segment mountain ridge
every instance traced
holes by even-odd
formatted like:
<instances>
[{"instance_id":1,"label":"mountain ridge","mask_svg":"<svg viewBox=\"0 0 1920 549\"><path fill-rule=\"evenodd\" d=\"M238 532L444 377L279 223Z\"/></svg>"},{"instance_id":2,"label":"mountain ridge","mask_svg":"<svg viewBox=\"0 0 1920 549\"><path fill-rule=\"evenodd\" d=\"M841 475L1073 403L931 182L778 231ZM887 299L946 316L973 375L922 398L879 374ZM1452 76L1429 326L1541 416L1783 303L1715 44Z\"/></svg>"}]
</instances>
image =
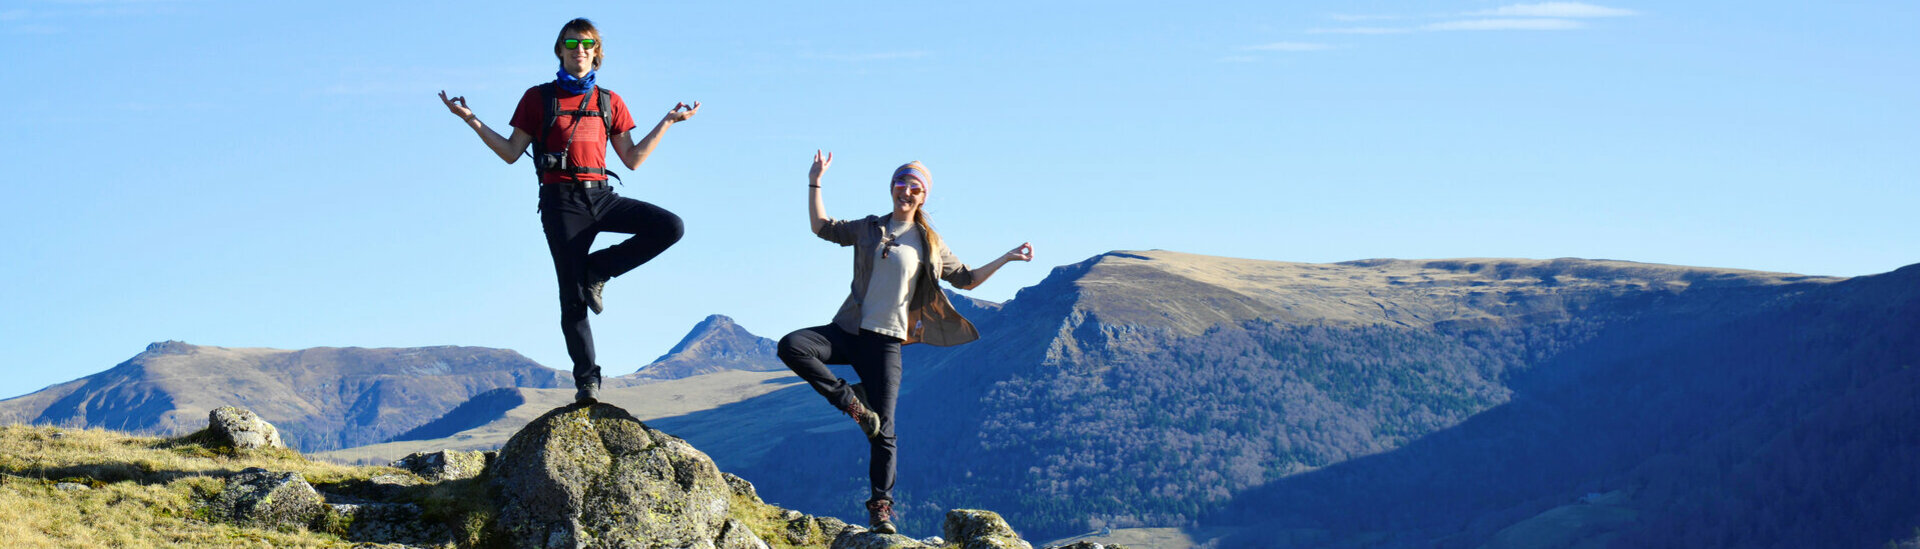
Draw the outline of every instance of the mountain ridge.
<instances>
[{"instance_id":1,"label":"mountain ridge","mask_svg":"<svg viewBox=\"0 0 1920 549\"><path fill-rule=\"evenodd\" d=\"M1838 330L1872 321L1911 331L1907 308L1875 308L1874 299L1905 299L1897 277L1833 277L1586 259L1371 259L1318 265L1123 249L1054 268L1041 282L998 304L950 296L981 330L982 343L951 348L907 346L899 421L903 453L898 493L902 523L925 527L936 508L983 507L1002 509L1043 538L1109 527L1190 525L1204 518L1211 529L1264 523L1217 513L1230 505L1259 510L1261 487L1303 482L1315 471L1373 471L1361 465L1501 415L1556 378L1637 366L1596 360L1662 344L1711 365L1758 332L1717 328L1766 311L1829 302L1849 303L1842 316L1778 317L1771 322ZM700 446L726 467L763 479L762 494L815 512L859 513L836 495L863 490L864 448L854 427L783 371L722 371L670 381L686 394L712 394L714 376L732 376L727 396L669 410L647 421ZM1444 537L1446 546L1472 546L1505 527L1538 515L1564 494L1529 492L1453 531L1454 518L1430 515L1395 535ZM1914 358L1915 352L1891 339L1849 351L1869 365ZM526 402L566 398L564 389L516 389ZM1671 333L1699 333L1710 345L1673 348ZM1372 524L1335 523L1327 535L1366 535ZM471 428L434 441L482 441ZM1300 547L1342 543L1302 534ZM1623 500L1647 509L1665 509L1630 493ZM622 390L665 390L651 382ZM1274 544L1241 539L1228 546ZM1889 274L1920 272L1919 264ZM643 399L673 398L659 391Z\"/></svg>"},{"instance_id":2,"label":"mountain ridge","mask_svg":"<svg viewBox=\"0 0 1920 549\"><path fill-rule=\"evenodd\" d=\"M480 392L500 386L560 387L564 376L509 350L450 346L405 348L322 347L298 350L201 346L168 340L150 345L144 351L106 371L0 403L0 421L84 427L102 427L149 434L180 435L196 427L211 409L225 405L248 406L281 425L288 442L309 452L377 442L411 427L410 418L425 411L436 417Z\"/></svg>"}]
</instances>

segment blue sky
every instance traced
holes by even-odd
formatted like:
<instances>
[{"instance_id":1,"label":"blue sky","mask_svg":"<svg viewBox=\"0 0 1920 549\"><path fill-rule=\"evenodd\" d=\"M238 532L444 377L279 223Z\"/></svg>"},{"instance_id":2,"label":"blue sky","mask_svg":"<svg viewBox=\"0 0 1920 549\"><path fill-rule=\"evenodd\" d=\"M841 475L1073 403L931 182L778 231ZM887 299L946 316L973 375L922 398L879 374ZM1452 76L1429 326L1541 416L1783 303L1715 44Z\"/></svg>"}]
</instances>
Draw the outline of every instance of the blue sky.
<instances>
[{"instance_id":1,"label":"blue sky","mask_svg":"<svg viewBox=\"0 0 1920 549\"><path fill-rule=\"evenodd\" d=\"M524 89L553 78L552 38L568 18L590 16L605 34L607 59L599 77L649 125L677 101L703 101L700 116L676 128L619 192L672 209L686 220L687 238L657 260L608 286L609 311L592 321L608 373L625 374L658 357L706 314L726 314L767 338L828 320L847 291L848 253L805 232L805 171L816 147L837 153L825 185L829 213L850 218L886 209L885 179L893 165L918 158L936 175L928 210L961 259L977 265L1026 240L1036 245L1035 263L1010 265L973 296L1003 301L1057 267L1114 249L1161 249L1281 261L1328 262L1368 258L1581 257L1848 276L1883 272L1920 261L1920 224L1912 221L1920 172L1920 4L1909 2L1445 2L673 3L627 2L557 8L514 1L434 4L15 0L0 5L1 146L16 160L4 173L9 214L0 220L0 310L5 310L0 398L105 370L160 339L232 347L475 345L516 349L550 367L568 368L529 164L504 165L434 97L439 90L466 96L483 121L503 129Z\"/></svg>"}]
</instances>

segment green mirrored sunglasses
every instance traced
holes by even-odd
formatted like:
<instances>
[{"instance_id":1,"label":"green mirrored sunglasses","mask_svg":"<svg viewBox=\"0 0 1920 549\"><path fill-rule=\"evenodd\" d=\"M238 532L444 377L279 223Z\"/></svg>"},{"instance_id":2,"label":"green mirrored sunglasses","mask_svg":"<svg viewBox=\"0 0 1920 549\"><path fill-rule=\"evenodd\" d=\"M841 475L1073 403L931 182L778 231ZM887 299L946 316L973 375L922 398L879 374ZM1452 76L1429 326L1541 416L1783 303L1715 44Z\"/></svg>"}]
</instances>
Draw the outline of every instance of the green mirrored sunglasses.
<instances>
[{"instance_id":1,"label":"green mirrored sunglasses","mask_svg":"<svg viewBox=\"0 0 1920 549\"><path fill-rule=\"evenodd\" d=\"M596 39L566 39L562 41L564 49L578 49L583 47L587 49L595 48L598 42Z\"/></svg>"}]
</instances>

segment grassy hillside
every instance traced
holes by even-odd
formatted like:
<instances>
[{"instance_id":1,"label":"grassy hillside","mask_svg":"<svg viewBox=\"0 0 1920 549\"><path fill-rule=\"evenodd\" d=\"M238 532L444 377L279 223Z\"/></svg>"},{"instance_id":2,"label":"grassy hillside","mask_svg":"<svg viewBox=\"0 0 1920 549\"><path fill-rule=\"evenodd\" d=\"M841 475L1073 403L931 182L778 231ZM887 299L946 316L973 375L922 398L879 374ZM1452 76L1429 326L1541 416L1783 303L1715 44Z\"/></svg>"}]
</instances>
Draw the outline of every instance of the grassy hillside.
<instances>
[{"instance_id":1,"label":"grassy hillside","mask_svg":"<svg viewBox=\"0 0 1920 549\"><path fill-rule=\"evenodd\" d=\"M221 477L251 467L298 472L314 484L347 482L400 471L386 468L349 467L306 460L291 450L237 454L218 452L196 444L167 439L135 436L99 429L83 430L12 425L0 427L0 537L10 547L136 547L159 546L200 547L245 545L283 547L351 547L352 543L330 534L299 531L288 532L243 528L212 520L201 504L225 486Z\"/></svg>"},{"instance_id":2,"label":"grassy hillside","mask_svg":"<svg viewBox=\"0 0 1920 549\"><path fill-rule=\"evenodd\" d=\"M291 450L236 451L200 445L193 436L174 439L137 436L109 430L10 425L0 427L0 538L8 548L73 547L219 547L338 548L379 546L346 537L348 522L330 513L307 528L248 528L220 520L205 504L224 488L226 476L251 467L299 474L323 493L354 489L378 475L399 475L421 483L397 498L421 506L424 520L445 523L454 534L445 547L504 547L491 525L497 513L490 502L486 477L433 483L391 467L348 466L310 460ZM815 547L827 543L816 530L797 544L783 534L788 527L788 511L737 495L731 503L732 517L741 520L774 548Z\"/></svg>"}]
</instances>

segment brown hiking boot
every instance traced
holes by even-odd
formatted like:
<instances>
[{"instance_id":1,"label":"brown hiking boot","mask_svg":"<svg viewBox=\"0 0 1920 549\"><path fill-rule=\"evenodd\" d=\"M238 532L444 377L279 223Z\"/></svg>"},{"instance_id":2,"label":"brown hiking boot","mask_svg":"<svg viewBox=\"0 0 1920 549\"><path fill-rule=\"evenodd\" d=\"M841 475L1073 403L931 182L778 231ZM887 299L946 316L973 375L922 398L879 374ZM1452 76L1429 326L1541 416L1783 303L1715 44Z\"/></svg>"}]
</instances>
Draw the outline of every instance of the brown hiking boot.
<instances>
[{"instance_id":1,"label":"brown hiking boot","mask_svg":"<svg viewBox=\"0 0 1920 549\"><path fill-rule=\"evenodd\" d=\"M604 309L604 303L602 297L603 290L608 279L604 278L600 278L589 275L589 280L585 288L586 292L587 304L591 311L596 314L602 313Z\"/></svg>"},{"instance_id":2,"label":"brown hiking boot","mask_svg":"<svg viewBox=\"0 0 1920 549\"><path fill-rule=\"evenodd\" d=\"M591 379L589 380L576 380L576 403L587 403L589 404L598 402L600 387L600 379Z\"/></svg>"},{"instance_id":3,"label":"brown hiking boot","mask_svg":"<svg viewBox=\"0 0 1920 549\"><path fill-rule=\"evenodd\" d=\"M880 434L881 420L869 407L864 392L859 384L855 384L850 388L854 391L855 401L842 411L857 421L868 439L877 438Z\"/></svg>"},{"instance_id":4,"label":"brown hiking boot","mask_svg":"<svg viewBox=\"0 0 1920 549\"><path fill-rule=\"evenodd\" d=\"M897 530L892 522L891 500L881 500L867 501L867 508L869 512L869 519L870 531L883 534L898 534Z\"/></svg>"}]
</instances>

